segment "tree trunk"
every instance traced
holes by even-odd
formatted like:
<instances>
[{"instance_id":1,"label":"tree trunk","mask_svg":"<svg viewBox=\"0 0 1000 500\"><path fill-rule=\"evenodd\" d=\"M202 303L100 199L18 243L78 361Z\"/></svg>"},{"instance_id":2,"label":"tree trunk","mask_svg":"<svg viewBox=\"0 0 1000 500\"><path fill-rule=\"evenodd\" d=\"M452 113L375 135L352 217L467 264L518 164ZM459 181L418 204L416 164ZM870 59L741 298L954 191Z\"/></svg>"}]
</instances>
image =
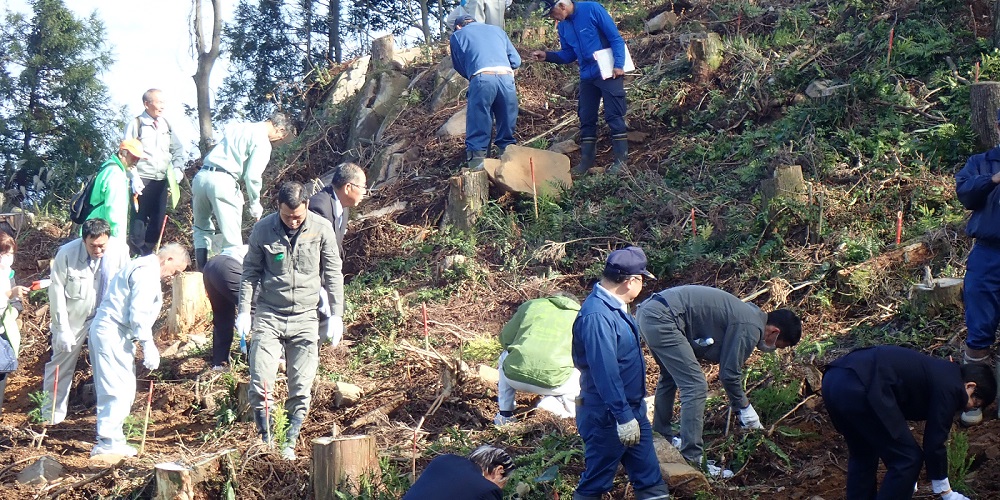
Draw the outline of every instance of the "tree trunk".
<instances>
[{"instance_id":1,"label":"tree trunk","mask_svg":"<svg viewBox=\"0 0 1000 500\"><path fill-rule=\"evenodd\" d=\"M197 70L193 77L196 87L196 95L200 136L199 149L203 158L214 144L212 128L212 122L210 98L210 76L214 63L219 56L222 26L221 0L210 0L213 12L212 32L210 45L206 47L204 28L202 20L202 0L195 0L194 21L195 43L197 54Z\"/></svg>"},{"instance_id":2,"label":"tree trunk","mask_svg":"<svg viewBox=\"0 0 1000 500\"><path fill-rule=\"evenodd\" d=\"M970 102L972 127L977 136L981 149L990 149L1000 144L1000 133L997 126L997 112L1000 107L1000 82L986 81L973 84L970 90Z\"/></svg>"},{"instance_id":3,"label":"tree trunk","mask_svg":"<svg viewBox=\"0 0 1000 500\"><path fill-rule=\"evenodd\" d=\"M329 33L328 44L328 56L338 64L342 63L342 48L340 30L340 0L329 0L328 18L327 16Z\"/></svg>"},{"instance_id":4,"label":"tree trunk","mask_svg":"<svg viewBox=\"0 0 1000 500\"><path fill-rule=\"evenodd\" d=\"M314 67L312 61L312 35L313 27L312 23L313 17L313 0L301 0L301 7L303 11L303 25L302 27L306 67L311 71Z\"/></svg>"},{"instance_id":5,"label":"tree trunk","mask_svg":"<svg viewBox=\"0 0 1000 500\"><path fill-rule=\"evenodd\" d=\"M168 328L168 335L170 340L176 339L186 342L188 333L193 330L194 326L200 322L204 322L208 316L211 309L204 286L202 272L182 272L174 277L172 287L172 300L170 310L167 318Z\"/></svg>"},{"instance_id":6,"label":"tree trunk","mask_svg":"<svg viewBox=\"0 0 1000 500\"><path fill-rule=\"evenodd\" d=\"M421 26L424 38L424 44L427 45L431 43L430 21L429 17L428 0L420 0L421 18Z\"/></svg>"},{"instance_id":7,"label":"tree trunk","mask_svg":"<svg viewBox=\"0 0 1000 500\"><path fill-rule=\"evenodd\" d=\"M993 28L993 44L994 48L1000 48L1000 2L993 2L993 10L992 14Z\"/></svg>"},{"instance_id":8,"label":"tree trunk","mask_svg":"<svg viewBox=\"0 0 1000 500\"><path fill-rule=\"evenodd\" d=\"M357 494L362 480L366 478L370 480L379 473L379 464L376 452L375 437L362 435L345 437L326 437L314 439L312 443L312 472L314 497L318 500L336 499L338 491Z\"/></svg>"},{"instance_id":9,"label":"tree trunk","mask_svg":"<svg viewBox=\"0 0 1000 500\"><path fill-rule=\"evenodd\" d=\"M468 231L472 230L488 198L489 190L489 182L487 174L484 170L473 172L467 170L449 179L449 192L446 211L442 225L446 226L450 225L462 231Z\"/></svg>"}]
</instances>

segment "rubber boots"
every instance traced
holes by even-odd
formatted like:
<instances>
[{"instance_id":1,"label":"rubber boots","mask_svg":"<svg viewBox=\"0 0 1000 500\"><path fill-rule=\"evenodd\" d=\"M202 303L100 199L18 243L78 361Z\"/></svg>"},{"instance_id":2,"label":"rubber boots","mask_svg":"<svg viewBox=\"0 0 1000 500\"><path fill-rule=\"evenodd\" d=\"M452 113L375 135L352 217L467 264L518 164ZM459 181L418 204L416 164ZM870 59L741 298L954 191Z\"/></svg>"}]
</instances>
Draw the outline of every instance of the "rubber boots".
<instances>
[{"instance_id":1,"label":"rubber boots","mask_svg":"<svg viewBox=\"0 0 1000 500\"><path fill-rule=\"evenodd\" d=\"M585 138L581 138L581 160L579 164L572 169L572 173L578 175L583 175L593 166L596 158L596 138L592 137Z\"/></svg>"},{"instance_id":2,"label":"rubber boots","mask_svg":"<svg viewBox=\"0 0 1000 500\"><path fill-rule=\"evenodd\" d=\"M612 137L612 146L614 161L610 168L608 170L609 173L616 174L620 172L622 168L626 166L628 147L627 134L617 134Z\"/></svg>"},{"instance_id":3,"label":"rubber boots","mask_svg":"<svg viewBox=\"0 0 1000 500\"><path fill-rule=\"evenodd\" d=\"M202 248L195 248L195 258L198 271L202 271L207 263L208 257L208 249Z\"/></svg>"},{"instance_id":4,"label":"rubber boots","mask_svg":"<svg viewBox=\"0 0 1000 500\"><path fill-rule=\"evenodd\" d=\"M289 427L286 433L286 440L281 452L282 458L286 460L296 460L295 447L303 422L301 418L293 417L289 421Z\"/></svg>"},{"instance_id":5,"label":"rubber boots","mask_svg":"<svg viewBox=\"0 0 1000 500\"><path fill-rule=\"evenodd\" d=\"M260 435L263 443L268 444L271 440L270 430L264 410L254 410L254 420L256 424L258 432Z\"/></svg>"},{"instance_id":6,"label":"rubber boots","mask_svg":"<svg viewBox=\"0 0 1000 500\"><path fill-rule=\"evenodd\" d=\"M467 165L469 169L473 172L483 170L485 166L486 151L467 151L466 157L467 161Z\"/></svg>"}]
</instances>

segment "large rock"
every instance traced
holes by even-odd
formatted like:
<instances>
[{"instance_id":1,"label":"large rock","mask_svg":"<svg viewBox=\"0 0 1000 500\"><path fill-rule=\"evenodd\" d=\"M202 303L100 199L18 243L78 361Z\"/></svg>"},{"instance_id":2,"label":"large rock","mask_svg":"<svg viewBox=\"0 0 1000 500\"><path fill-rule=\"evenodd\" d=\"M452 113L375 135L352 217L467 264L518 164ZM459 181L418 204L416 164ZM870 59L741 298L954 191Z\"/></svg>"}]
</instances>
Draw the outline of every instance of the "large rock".
<instances>
[{"instance_id":1,"label":"large rock","mask_svg":"<svg viewBox=\"0 0 1000 500\"><path fill-rule=\"evenodd\" d=\"M675 447L670 444L664 437L654 433L653 441L654 449L661 468L661 473L668 484L673 495L680 497L695 497L699 491L711 492L711 486L704 474L689 464Z\"/></svg>"},{"instance_id":2,"label":"large rock","mask_svg":"<svg viewBox=\"0 0 1000 500\"><path fill-rule=\"evenodd\" d=\"M450 105L456 104L460 96L468 88L468 81L460 75L454 69L450 56L445 56L438 64L434 71L435 75L434 91L432 93L429 105L432 113Z\"/></svg>"},{"instance_id":3,"label":"large rock","mask_svg":"<svg viewBox=\"0 0 1000 500\"><path fill-rule=\"evenodd\" d=\"M37 485L45 484L58 478L63 474L64 470L63 466L55 459L47 456L43 456L20 472L16 478L17 482L22 484Z\"/></svg>"},{"instance_id":4,"label":"large rock","mask_svg":"<svg viewBox=\"0 0 1000 500\"><path fill-rule=\"evenodd\" d=\"M358 103L355 109L347 143L347 149L354 149L362 145L369 144L373 141L383 122L408 86L409 80L405 75L394 71L384 71L370 77L360 92Z\"/></svg>"},{"instance_id":5,"label":"large rock","mask_svg":"<svg viewBox=\"0 0 1000 500\"><path fill-rule=\"evenodd\" d=\"M406 149L409 145L409 141L404 139L388 146L380 150L372 163L367 170L366 175L370 187L375 188L385 183L398 177L399 173L405 162L410 161L415 161L418 157L418 153L414 148Z\"/></svg>"},{"instance_id":6,"label":"large rock","mask_svg":"<svg viewBox=\"0 0 1000 500\"><path fill-rule=\"evenodd\" d=\"M332 113L332 106L341 103L354 96L365 85L370 60L370 56L362 56L350 62L345 69L337 78L333 89L327 98L327 107L328 113Z\"/></svg>"},{"instance_id":7,"label":"large rock","mask_svg":"<svg viewBox=\"0 0 1000 500\"><path fill-rule=\"evenodd\" d=\"M465 136L466 131L466 116L467 107L462 107L440 127L436 133L437 137L446 138Z\"/></svg>"},{"instance_id":8,"label":"large rock","mask_svg":"<svg viewBox=\"0 0 1000 500\"><path fill-rule=\"evenodd\" d=\"M667 10L646 21L645 26L648 32L652 34L663 30L667 28L671 28L676 26L678 21L677 15L672 10Z\"/></svg>"},{"instance_id":9,"label":"large rock","mask_svg":"<svg viewBox=\"0 0 1000 500\"><path fill-rule=\"evenodd\" d=\"M479 364L477 368L476 376L485 384L489 386L496 386L499 382L499 371L491 366L483 364Z\"/></svg>"},{"instance_id":10,"label":"large rock","mask_svg":"<svg viewBox=\"0 0 1000 500\"><path fill-rule=\"evenodd\" d=\"M358 386L341 381L336 383L334 402L337 407L351 406L359 402L363 395L363 390Z\"/></svg>"},{"instance_id":11,"label":"large rock","mask_svg":"<svg viewBox=\"0 0 1000 500\"><path fill-rule=\"evenodd\" d=\"M572 187L572 180L570 174L570 160L566 155L549 151L512 145L507 147L501 159L501 165L491 172L489 168L485 169L495 183L505 190L528 195L532 195L532 181L531 166L533 163L535 187L539 195L559 196L561 186Z\"/></svg>"},{"instance_id":12,"label":"large rock","mask_svg":"<svg viewBox=\"0 0 1000 500\"><path fill-rule=\"evenodd\" d=\"M557 142L551 145L547 150L557 153L564 154L568 154L579 150L580 148L576 141L569 139L571 140L566 140Z\"/></svg>"}]
</instances>

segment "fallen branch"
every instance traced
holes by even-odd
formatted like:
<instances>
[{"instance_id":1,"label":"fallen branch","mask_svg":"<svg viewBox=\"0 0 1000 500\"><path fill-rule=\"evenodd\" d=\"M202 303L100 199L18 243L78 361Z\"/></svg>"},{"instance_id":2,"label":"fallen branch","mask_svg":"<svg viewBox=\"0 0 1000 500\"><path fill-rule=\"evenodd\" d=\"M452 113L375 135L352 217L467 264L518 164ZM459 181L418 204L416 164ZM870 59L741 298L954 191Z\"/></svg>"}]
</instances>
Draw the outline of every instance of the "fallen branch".
<instances>
[{"instance_id":1,"label":"fallen branch","mask_svg":"<svg viewBox=\"0 0 1000 500\"><path fill-rule=\"evenodd\" d=\"M537 135L526 141L523 141L524 144L531 144L536 141L558 130L559 130L572 123L577 119L576 113L568 113L566 116L568 117L551 128Z\"/></svg>"},{"instance_id":2,"label":"fallen branch","mask_svg":"<svg viewBox=\"0 0 1000 500\"><path fill-rule=\"evenodd\" d=\"M801 407L807 402L811 399L817 395L815 394L811 394L805 398L789 411L781 417L775 421L766 433L767 437L771 437L775 431L779 423L788 417Z\"/></svg>"},{"instance_id":3,"label":"fallen branch","mask_svg":"<svg viewBox=\"0 0 1000 500\"><path fill-rule=\"evenodd\" d=\"M106 476L110 474L120 464L125 461L123 459L99 472L86 477L68 486L63 487L53 492L49 496L50 500L54 499L67 492Z\"/></svg>"}]
</instances>

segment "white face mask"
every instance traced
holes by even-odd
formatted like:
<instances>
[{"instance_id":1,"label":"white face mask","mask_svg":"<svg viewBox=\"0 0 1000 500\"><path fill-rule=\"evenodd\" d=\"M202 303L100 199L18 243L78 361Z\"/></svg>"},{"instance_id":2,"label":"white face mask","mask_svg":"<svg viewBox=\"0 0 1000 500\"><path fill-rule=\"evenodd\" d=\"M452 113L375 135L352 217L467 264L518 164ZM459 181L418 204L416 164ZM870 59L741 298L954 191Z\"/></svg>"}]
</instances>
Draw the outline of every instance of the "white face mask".
<instances>
[{"instance_id":1,"label":"white face mask","mask_svg":"<svg viewBox=\"0 0 1000 500\"><path fill-rule=\"evenodd\" d=\"M776 345L768 345L763 337L760 340L757 345L757 349L761 351L766 353L773 352L777 349Z\"/></svg>"},{"instance_id":2,"label":"white face mask","mask_svg":"<svg viewBox=\"0 0 1000 500\"><path fill-rule=\"evenodd\" d=\"M14 259L13 254L7 254L0 256L0 268L4 268L8 269L12 266Z\"/></svg>"}]
</instances>

